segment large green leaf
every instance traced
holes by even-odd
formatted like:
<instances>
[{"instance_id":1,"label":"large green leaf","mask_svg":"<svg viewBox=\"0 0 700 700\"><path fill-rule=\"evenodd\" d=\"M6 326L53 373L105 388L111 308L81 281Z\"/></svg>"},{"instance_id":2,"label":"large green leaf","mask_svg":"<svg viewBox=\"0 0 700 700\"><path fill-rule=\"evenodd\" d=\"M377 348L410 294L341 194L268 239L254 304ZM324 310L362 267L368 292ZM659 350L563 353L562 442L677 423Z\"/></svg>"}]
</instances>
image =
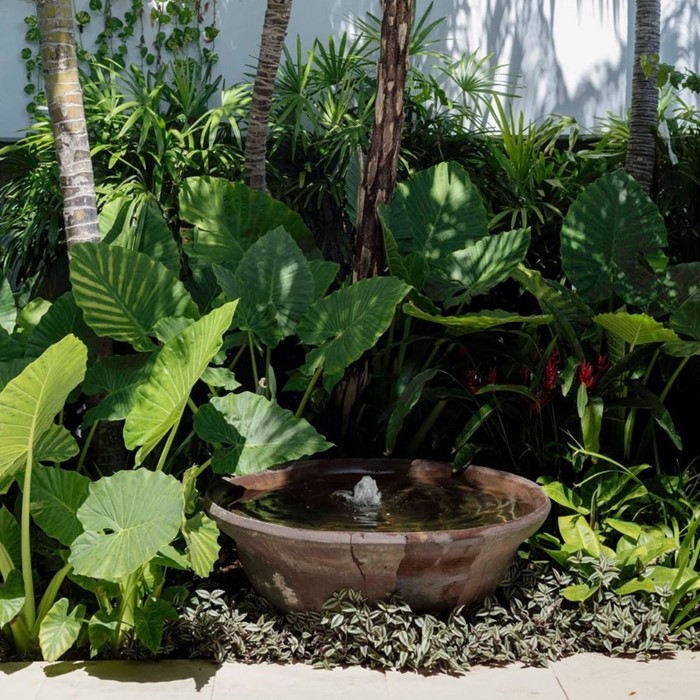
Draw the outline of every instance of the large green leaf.
<instances>
[{"instance_id":1,"label":"large green leaf","mask_svg":"<svg viewBox=\"0 0 700 700\"><path fill-rule=\"evenodd\" d=\"M98 652L107 645L112 643L116 631L119 625L119 608L114 608L108 613L102 610L95 613L88 623L88 636L90 644L90 650L92 655Z\"/></svg>"},{"instance_id":2,"label":"large green leaf","mask_svg":"<svg viewBox=\"0 0 700 700\"><path fill-rule=\"evenodd\" d=\"M215 449L211 467L218 473L248 474L327 449L333 445L324 440L304 418L297 418L289 411L269 401L262 396L247 392L210 399L210 403L202 407L195 416L195 430L201 438L211 443L223 445Z\"/></svg>"},{"instance_id":3,"label":"large green leaf","mask_svg":"<svg viewBox=\"0 0 700 700\"><path fill-rule=\"evenodd\" d=\"M78 511L77 516L85 531L72 542L69 562L77 575L112 581L118 581L148 563L160 550L177 536L183 517L184 499L181 484L172 476L143 469L121 472L105 477L90 485L90 493Z\"/></svg>"},{"instance_id":4,"label":"large green leaf","mask_svg":"<svg viewBox=\"0 0 700 700\"><path fill-rule=\"evenodd\" d=\"M5 329L0 326L0 362L7 362L24 357L25 347L16 337L11 337Z\"/></svg>"},{"instance_id":5,"label":"large green leaf","mask_svg":"<svg viewBox=\"0 0 700 700\"><path fill-rule=\"evenodd\" d=\"M51 424L38 440L35 449L34 456L34 460L38 462L63 462L68 460L78 454L79 448L75 439L69 431L63 426L55 424Z\"/></svg>"},{"instance_id":6,"label":"large green leaf","mask_svg":"<svg viewBox=\"0 0 700 700\"><path fill-rule=\"evenodd\" d=\"M17 317L16 326L16 331L20 333L27 334L35 328L45 313L47 313L51 306L51 302L39 297L37 297L28 302L21 310Z\"/></svg>"},{"instance_id":7,"label":"large green leaf","mask_svg":"<svg viewBox=\"0 0 700 700\"><path fill-rule=\"evenodd\" d=\"M310 345L321 346L309 352L302 371L308 374L320 366L328 374L339 373L372 347L389 326L394 315L396 306L408 293L409 287L398 279L387 277L377 277L358 282L332 293L313 304L308 313L298 324L297 333L302 342Z\"/></svg>"},{"instance_id":8,"label":"large green leaf","mask_svg":"<svg viewBox=\"0 0 700 700\"><path fill-rule=\"evenodd\" d=\"M445 162L431 168L416 173L405 182L398 185L390 204L379 206L380 216L393 235L399 254L419 253L425 260L434 261L488 235L487 215L481 196L470 180L469 176L462 166L454 162Z\"/></svg>"},{"instance_id":9,"label":"large green leaf","mask_svg":"<svg viewBox=\"0 0 700 700\"><path fill-rule=\"evenodd\" d=\"M187 253L207 263L223 264L233 268L251 244L272 229L282 225L305 253L317 254L313 236L299 215L282 203L275 200L266 193L250 189L243 184L206 176L186 178L179 194L180 217L195 226L194 239L186 247Z\"/></svg>"},{"instance_id":10,"label":"large green leaf","mask_svg":"<svg viewBox=\"0 0 700 700\"><path fill-rule=\"evenodd\" d=\"M140 252L160 262L177 275L180 270L180 254L177 244L157 202L150 196L136 198L121 196L113 199L105 204L99 216L100 232L104 243Z\"/></svg>"},{"instance_id":11,"label":"large green leaf","mask_svg":"<svg viewBox=\"0 0 700 700\"><path fill-rule=\"evenodd\" d=\"M601 545L598 535L592 529L584 516L577 514L578 515L563 516L558 518L558 526L564 543L582 550L590 556L600 557L603 551Z\"/></svg>"},{"instance_id":12,"label":"large green leaf","mask_svg":"<svg viewBox=\"0 0 700 700\"><path fill-rule=\"evenodd\" d=\"M226 269L217 268L217 277L227 300L238 299L237 324L242 330L251 331L268 347L273 348L284 338L293 333L296 323L308 310L314 295L314 280L306 258L289 234L281 226L265 234L246 251L237 267L235 275L231 275Z\"/></svg>"},{"instance_id":13,"label":"large green leaf","mask_svg":"<svg viewBox=\"0 0 700 700\"><path fill-rule=\"evenodd\" d=\"M488 236L446 257L440 264L440 274L445 278L447 288L442 298L447 308L469 302L475 296L487 293L495 286L506 279L524 259L530 244L530 231L525 229L519 229Z\"/></svg>"},{"instance_id":14,"label":"large green leaf","mask_svg":"<svg viewBox=\"0 0 700 700\"><path fill-rule=\"evenodd\" d=\"M0 480L4 480L23 468L30 450L34 452L39 446L42 439L52 429L53 419L61 410L69 394L83 379L87 357L86 347L75 336L69 335L51 347L29 365L0 392Z\"/></svg>"},{"instance_id":15,"label":"large green leaf","mask_svg":"<svg viewBox=\"0 0 700 700\"><path fill-rule=\"evenodd\" d=\"M4 275L0 275L0 328L4 329L7 333L12 333L15 327L17 316L17 312L11 287L9 281Z\"/></svg>"},{"instance_id":16,"label":"large green leaf","mask_svg":"<svg viewBox=\"0 0 700 700\"><path fill-rule=\"evenodd\" d=\"M76 472L53 467L36 467L33 473L32 486L30 497L31 501L30 509L33 519L46 534L56 539L65 546L69 546L77 536L81 534L83 529L76 515L78 510L88 495L90 479Z\"/></svg>"},{"instance_id":17,"label":"large green leaf","mask_svg":"<svg viewBox=\"0 0 700 700\"><path fill-rule=\"evenodd\" d=\"M404 304L403 311L408 315L426 321L443 325L456 335L461 335L490 329L513 323L525 323L535 325L549 324L552 320L552 316L546 315L536 315L524 316L501 310L492 310L469 314L457 317L453 316L438 316L425 313L412 304Z\"/></svg>"},{"instance_id":18,"label":"large green leaf","mask_svg":"<svg viewBox=\"0 0 700 700\"><path fill-rule=\"evenodd\" d=\"M700 262L691 262L668 266L665 284L665 291L669 302L672 307L677 307L687 302L700 302Z\"/></svg>"},{"instance_id":19,"label":"large green leaf","mask_svg":"<svg viewBox=\"0 0 700 700\"><path fill-rule=\"evenodd\" d=\"M24 368L31 363L33 358L29 357L30 358L19 358L0 362L0 391L14 378L19 375Z\"/></svg>"},{"instance_id":20,"label":"large green leaf","mask_svg":"<svg viewBox=\"0 0 700 700\"><path fill-rule=\"evenodd\" d=\"M185 539L187 547L187 555L191 568L196 575L204 578L210 574L218 558L220 548L218 542L219 530L215 522L202 512L198 512L192 517L188 518L182 528L182 533Z\"/></svg>"},{"instance_id":21,"label":"large green leaf","mask_svg":"<svg viewBox=\"0 0 700 700\"><path fill-rule=\"evenodd\" d=\"M73 245L70 274L74 297L83 312L85 322L100 336L105 336L130 343L138 350L150 350L155 347L148 336L159 319L166 316L182 316L195 319L199 316L198 308L174 273L157 261L141 253L118 247L112 247L102 244L85 243Z\"/></svg>"},{"instance_id":22,"label":"large green leaf","mask_svg":"<svg viewBox=\"0 0 700 700\"><path fill-rule=\"evenodd\" d=\"M69 602L67 598L62 598L55 602L42 621L39 630L39 641L44 661L55 661L71 648L77 639L83 622L85 611L85 606L77 605L69 613Z\"/></svg>"},{"instance_id":23,"label":"large green leaf","mask_svg":"<svg viewBox=\"0 0 700 700\"><path fill-rule=\"evenodd\" d=\"M616 312L596 315L592 318L594 322L604 328L609 332L633 346L650 343L679 341L680 339L675 332L646 314L630 314L626 312Z\"/></svg>"},{"instance_id":24,"label":"large green leaf","mask_svg":"<svg viewBox=\"0 0 700 700\"><path fill-rule=\"evenodd\" d=\"M141 353L124 356L111 356L102 358L94 365L88 369L83 386L83 392L87 395L101 395L102 399L97 405L87 411L83 420L83 426L88 427L98 420L116 421L124 419L133 407L137 388L147 379L155 361L155 355Z\"/></svg>"},{"instance_id":25,"label":"large green leaf","mask_svg":"<svg viewBox=\"0 0 700 700\"><path fill-rule=\"evenodd\" d=\"M179 422L193 386L199 379L222 344L222 336L231 325L237 302L230 302L208 314L186 328L167 342L157 355L147 380L137 388L133 407L127 416L124 428L125 445L130 449L141 446L136 455L136 465L140 464L143 460L172 427Z\"/></svg>"},{"instance_id":26,"label":"large green leaf","mask_svg":"<svg viewBox=\"0 0 700 700\"><path fill-rule=\"evenodd\" d=\"M149 598L142 607L136 609L134 618L135 622L134 630L137 638L143 644L154 653L158 652L161 644L165 619L177 619L177 612L167 601L155 598Z\"/></svg>"},{"instance_id":27,"label":"large green leaf","mask_svg":"<svg viewBox=\"0 0 700 700\"><path fill-rule=\"evenodd\" d=\"M545 279L539 272L530 269L521 264L511 273L511 277L536 298L542 311L546 314L551 314L560 334L566 341L579 361L585 360L585 354L580 342L577 331L573 328L574 323L588 323L593 313L584 300L573 291L556 282Z\"/></svg>"},{"instance_id":28,"label":"large green leaf","mask_svg":"<svg viewBox=\"0 0 700 700\"><path fill-rule=\"evenodd\" d=\"M330 261L313 259L308 261L309 268L313 277L314 285L313 300L315 301L323 297L332 283L336 280L340 267L338 264Z\"/></svg>"},{"instance_id":29,"label":"large green leaf","mask_svg":"<svg viewBox=\"0 0 700 700\"><path fill-rule=\"evenodd\" d=\"M387 453L393 452L399 432L401 431L405 419L410 413L418 402L420 398L425 385L435 377L438 372L438 369L428 369L420 372L412 378L396 401L388 421L385 442L385 449Z\"/></svg>"},{"instance_id":30,"label":"large green leaf","mask_svg":"<svg viewBox=\"0 0 700 700\"><path fill-rule=\"evenodd\" d=\"M19 525L10 511L4 505L0 509L0 543L9 557L11 565L17 568L20 568L21 546L21 533ZM0 574L3 574L1 567Z\"/></svg>"},{"instance_id":31,"label":"large green leaf","mask_svg":"<svg viewBox=\"0 0 700 700\"><path fill-rule=\"evenodd\" d=\"M21 611L24 605L25 600L23 578L20 569L13 569L4 583L0 583L0 630L7 624L11 622Z\"/></svg>"},{"instance_id":32,"label":"large green leaf","mask_svg":"<svg viewBox=\"0 0 700 700\"><path fill-rule=\"evenodd\" d=\"M68 292L56 299L39 321L28 337L25 352L28 357L37 357L49 347L70 333L82 337L87 329L82 318L82 314L73 297L72 293Z\"/></svg>"},{"instance_id":33,"label":"large green leaf","mask_svg":"<svg viewBox=\"0 0 700 700\"><path fill-rule=\"evenodd\" d=\"M697 300L693 301L687 301L679 308L672 313L670 321L670 325L677 331L695 340L700 340L700 301Z\"/></svg>"},{"instance_id":34,"label":"large green leaf","mask_svg":"<svg viewBox=\"0 0 700 700\"><path fill-rule=\"evenodd\" d=\"M584 298L590 302L604 301L615 294L630 304L646 305L655 299L661 289L656 269L665 267L662 249L667 245L666 229L659 211L634 178L619 170L603 176L587 187L572 204L563 222L561 238L561 255L563 268L568 278Z\"/></svg>"}]
</instances>

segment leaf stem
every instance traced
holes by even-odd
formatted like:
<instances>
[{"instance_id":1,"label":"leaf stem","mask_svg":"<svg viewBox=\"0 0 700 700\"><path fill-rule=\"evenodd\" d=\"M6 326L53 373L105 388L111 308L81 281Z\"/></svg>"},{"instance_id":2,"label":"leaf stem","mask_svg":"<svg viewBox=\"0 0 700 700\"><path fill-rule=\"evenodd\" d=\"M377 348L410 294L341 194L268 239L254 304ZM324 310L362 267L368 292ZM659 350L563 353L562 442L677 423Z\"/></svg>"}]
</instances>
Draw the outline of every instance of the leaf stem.
<instances>
[{"instance_id":1,"label":"leaf stem","mask_svg":"<svg viewBox=\"0 0 700 700\"><path fill-rule=\"evenodd\" d=\"M179 426L180 421L178 420L173 426L169 434L160 456L158 463L156 467L156 471L162 471L165 465L166 459L168 455L174 439L177 430Z\"/></svg>"},{"instance_id":2,"label":"leaf stem","mask_svg":"<svg viewBox=\"0 0 700 700\"><path fill-rule=\"evenodd\" d=\"M197 477L203 473L210 465L212 461L212 460L211 456L210 458L206 460L203 464L198 467L197 468Z\"/></svg>"},{"instance_id":3,"label":"leaf stem","mask_svg":"<svg viewBox=\"0 0 700 700\"><path fill-rule=\"evenodd\" d=\"M399 351L397 363L397 377L401 376L405 360L407 345L407 341L410 334L411 322L411 317L407 316L404 321L403 331Z\"/></svg>"},{"instance_id":4,"label":"leaf stem","mask_svg":"<svg viewBox=\"0 0 700 700\"><path fill-rule=\"evenodd\" d=\"M415 456L416 452L425 440L429 432L436 422L444 410L447 404L447 400L441 400L435 405L430 413L424 421L416 434L409 444L407 453L409 457Z\"/></svg>"},{"instance_id":5,"label":"leaf stem","mask_svg":"<svg viewBox=\"0 0 700 700\"><path fill-rule=\"evenodd\" d=\"M233 370L243 354L247 348L246 344L242 344L238 350L232 361L229 366L229 370Z\"/></svg>"},{"instance_id":6,"label":"leaf stem","mask_svg":"<svg viewBox=\"0 0 700 700\"><path fill-rule=\"evenodd\" d=\"M38 610L34 627L31 632L31 637L38 637L39 628L44 618L52 607L61 586L66 577L73 567L69 564L65 564L60 570L55 573L42 597Z\"/></svg>"},{"instance_id":7,"label":"leaf stem","mask_svg":"<svg viewBox=\"0 0 700 700\"><path fill-rule=\"evenodd\" d=\"M76 469L77 474L82 472L82 471L87 454L95 433L99 421L97 419L91 426L84 444L80 454L79 460Z\"/></svg>"},{"instance_id":8,"label":"leaf stem","mask_svg":"<svg viewBox=\"0 0 700 700\"><path fill-rule=\"evenodd\" d=\"M113 647L118 650L121 646L123 641L125 627L133 628L135 623L135 610L137 606L137 593L138 571L129 575L120 587L121 597L118 622L114 634Z\"/></svg>"},{"instance_id":9,"label":"leaf stem","mask_svg":"<svg viewBox=\"0 0 700 700\"><path fill-rule=\"evenodd\" d=\"M670 390L683 369L691 357L684 357L672 374L662 392L659 398L661 403L663 404Z\"/></svg>"},{"instance_id":10,"label":"leaf stem","mask_svg":"<svg viewBox=\"0 0 700 700\"><path fill-rule=\"evenodd\" d=\"M302 416L304 411L312 392L314 387L318 380L320 376L322 371L322 367L320 365L315 371L313 376L310 381L302 398L295 414L296 417L298 418Z\"/></svg>"},{"instance_id":11,"label":"leaf stem","mask_svg":"<svg viewBox=\"0 0 700 700\"><path fill-rule=\"evenodd\" d=\"M24 588L25 600L21 615L26 628L30 631L33 627L36 619L36 607L34 595L30 533L31 521L30 509L31 505L31 491L33 460L33 442L31 438L28 442L27 460L23 483L21 525L21 559Z\"/></svg>"},{"instance_id":12,"label":"leaf stem","mask_svg":"<svg viewBox=\"0 0 700 700\"><path fill-rule=\"evenodd\" d=\"M271 350L269 346L266 346L265 359L265 379L264 396L269 399L271 395L270 386L270 378L271 356Z\"/></svg>"},{"instance_id":13,"label":"leaf stem","mask_svg":"<svg viewBox=\"0 0 700 700\"><path fill-rule=\"evenodd\" d=\"M248 335L248 343L250 352L252 372L255 385L256 393L259 387L259 376L256 363L255 356L254 346L252 333L249 330Z\"/></svg>"}]
</instances>

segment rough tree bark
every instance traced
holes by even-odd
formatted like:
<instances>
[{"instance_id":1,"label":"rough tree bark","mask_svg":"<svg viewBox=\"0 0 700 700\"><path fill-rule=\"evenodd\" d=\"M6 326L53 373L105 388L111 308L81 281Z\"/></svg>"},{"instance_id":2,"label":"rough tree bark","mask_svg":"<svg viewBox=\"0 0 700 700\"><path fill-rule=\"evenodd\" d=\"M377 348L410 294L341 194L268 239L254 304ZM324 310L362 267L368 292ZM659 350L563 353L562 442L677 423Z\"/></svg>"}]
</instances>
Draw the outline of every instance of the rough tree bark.
<instances>
[{"instance_id":1,"label":"rough tree bark","mask_svg":"<svg viewBox=\"0 0 700 700\"><path fill-rule=\"evenodd\" d=\"M267 189L266 178L266 166L268 121L275 81L291 12L292 0L268 0L264 21L258 62L252 97L245 151L244 181L251 188L264 191Z\"/></svg>"},{"instance_id":2,"label":"rough tree bark","mask_svg":"<svg viewBox=\"0 0 700 700\"><path fill-rule=\"evenodd\" d=\"M646 192L650 193L652 188L656 155L656 135L658 104L657 71L653 62L648 62L651 73L648 77L642 67L643 57L659 56L660 47L660 0L636 0L634 61L632 87L630 133L625 168L628 173L637 179Z\"/></svg>"},{"instance_id":3,"label":"rough tree bark","mask_svg":"<svg viewBox=\"0 0 700 700\"><path fill-rule=\"evenodd\" d=\"M390 201L395 185L404 114L404 94L408 63L413 0L384 0L380 50L377 73L377 93L375 107L374 123L358 196L357 227L353 273L354 281L378 275L383 268L385 252L382 230L377 214L377 206ZM365 356L348 368L343 379L336 388L334 399L339 425L334 427L340 440L345 441L350 431L354 408L370 382L369 358Z\"/></svg>"},{"instance_id":4,"label":"rough tree bark","mask_svg":"<svg viewBox=\"0 0 700 700\"><path fill-rule=\"evenodd\" d=\"M58 163L63 202L63 211L66 241L69 254L73 244L80 242L96 242L100 241L93 174L73 32L73 9L71 0L37 0L36 4L41 40L41 54L49 112Z\"/></svg>"},{"instance_id":5,"label":"rough tree bark","mask_svg":"<svg viewBox=\"0 0 700 700\"><path fill-rule=\"evenodd\" d=\"M358 199L357 229L353 278L357 280L377 275L383 266L384 258L384 245L380 222L377 217L377 205L390 201L395 185L404 116L404 94L408 63L412 6L412 0L385 0L382 19L380 52L377 77L377 94L375 106L374 124Z\"/></svg>"},{"instance_id":6,"label":"rough tree bark","mask_svg":"<svg viewBox=\"0 0 700 700\"><path fill-rule=\"evenodd\" d=\"M41 44L41 53L49 113L55 145L62 193L65 235L69 257L73 244L85 242L98 243L101 239L99 231L94 180L73 31L73 0L36 0ZM127 455L118 423L99 422L91 446L90 455L101 473L108 474L125 466ZM111 355L111 341L104 338L99 351L100 356ZM102 396L88 397L88 405L100 403Z\"/></svg>"}]
</instances>

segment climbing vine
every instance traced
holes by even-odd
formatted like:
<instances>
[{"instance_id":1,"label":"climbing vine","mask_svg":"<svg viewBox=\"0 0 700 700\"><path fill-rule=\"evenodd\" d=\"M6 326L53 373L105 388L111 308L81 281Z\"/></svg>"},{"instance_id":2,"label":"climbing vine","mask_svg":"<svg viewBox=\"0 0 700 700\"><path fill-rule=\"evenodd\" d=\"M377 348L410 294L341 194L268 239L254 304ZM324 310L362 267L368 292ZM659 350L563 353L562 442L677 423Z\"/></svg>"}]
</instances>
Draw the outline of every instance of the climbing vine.
<instances>
[{"instance_id":1,"label":"climbing vine","mask_svg":"<svg viewBox=\"0 0 700 700\"><path fill-rule=\"evenodd\" d=\"M218 59L213 47L219 31L217 24L217 0L161 0L148 7L145 0L87 0L76 0L85 7L75 12L77 51L83 70L91 71L94 66L112 63L122 66L133 63L143 71L167 69L171 61L181 58L193 57L203 64L211 66ZM26 108L31 114L46 103L42 82L38 23L35 15L26 16L25 47L21 50L26 76L25 93L31 98Z\"/></svg>"}]
</instances>

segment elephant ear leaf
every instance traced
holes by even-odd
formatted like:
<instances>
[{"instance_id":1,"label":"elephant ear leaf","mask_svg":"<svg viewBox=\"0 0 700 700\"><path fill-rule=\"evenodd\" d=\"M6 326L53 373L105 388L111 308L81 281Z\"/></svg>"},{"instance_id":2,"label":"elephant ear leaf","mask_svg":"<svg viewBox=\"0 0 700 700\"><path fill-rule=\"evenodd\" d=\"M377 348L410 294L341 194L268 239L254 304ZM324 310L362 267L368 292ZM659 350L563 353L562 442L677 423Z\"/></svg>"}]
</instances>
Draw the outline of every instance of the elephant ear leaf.
<instances>
[{"instance_id":1,"label":"elephant ear leaf","mask_svg":"<svg viewBox=\"0 0 700 700\"><path fill-rule=\"evenodd\" d=\"M233 277L224 268L218 268L217 276L227 299L239 299L237 314L238 326L243 330L253 332L267 347L274 348L284 338L293 333L296 323L308 310L314 295L315 283L307 260L292 238L281 226L267 233L250 247L243 256Z\"/></svg>"},{"instance_id":2,"label":"elephant ear leaf","mask_svg":"<svg viewBox=\"0 0 700 700\"><path fill-rule=\"evenodd\" d=\"M473 244L453 253L440 263L440 274L444 278L445 294L441 297L447 308L471 302L472 297L487 293L495 286L509 277L526 256L530 243L530 232L524 228L487 236Z\"/></svg>"},{"instance_id":3,"label":"elephant ear leaf","mask_svg":"<svg viewBox=\"0 0 700 700\"><path fill-rule=\"evenodd\" d=\"M200 437L212 443L219 443L212 460L212 467L216 472L241 475L260 471L270 467L327 449L332 446L304 419L295 417L291 412L269 401L260 395L245 392L240 394L231 394L213 399L199 410L195 417L195 430Z\"/></svg>"},{"instance_id":4,"label":"elephant ear leaf","mask_svg":"<svg viewBox=\"0 0 700 700\"><path fill-rule=\"evenodd\" d=\"M87 497L90 480L77 472L53 467L35 467L30 498L31 515L36 523L48 535L56 539L66 547L82 532L82 527L76 516L78 510Z\"/></svg>"},{"instance_id":5,"label":"elephant ear leaf","mask_svg":"<svg viewBox=\"0 0 700 700\"><path fill-rule=\"evenodd\" d=\"M415 174L406 181L398 185L390 204L379 206L379 212L384 226L390 230L395 241L398 254L402 256L416 253L429 262L434 262L488 235L487 213L480 194L472 183L465 169L455 162L445 162Z\"/></svg>"},{"instance_id":6,"label":"elephant ear leaf","mask_svg":"<svg viewBox=\"0 0 700 700\"><path fill-rule=\"evenodd\" d=\"M224 179L205 176L186 178L179 194L180 217L195 227L193 241L186 246L187 253L203 263L222 264L234 268L252 243L274 228L282 225L306 255L319 256L311 232L298 214L284 204L272 198L268 194L251 189L241 183L234 183Z\"/></svg>"},{"instance_id":7,"label":"elephant ear leaf","mask_svg":"<svg viewBox=\"0 0 700 700\"><path fill-rule=\"evenodd\" d=\"M617 296L631 304L644 306L655 300L662 290L658 275L665 271L666 260L662 250L667 244L667 235L663 220L657 208L635 179L621 170L603 176L587 187L572 204L563 221L561 237L561 253L562 265L567 277L584 299L590 303L599 302Z\"/></svg>"},{"instance_id":8,"label":"elephant ear leaf","mask_svg":"<svg viewBox=\"0 0 700 700\"><path fill-rule=\"evenodd\" d=\"M65 454L67 439L71 437L65 430L53 423L54 417L59 413L71 391L83 380L87 358L87 350L84 344L74 336L70 335L48 348L39 358L32 362L0 392L0 480L4 485L28 462L55 457L55 449L47 450L46 445L56 442L62 445L59 454ZM54 452L48 458L47 452Z\"/></svg>"},{"instance_id":9,"label":"elephant ear leaf","mask_svg":"<svg viewBox=\"0 0 700 700\"><path fill-rule=\"evenodd\" d=\"M4 275L0 275L0 328L4 329L7 333L12 333L15 327L17 316L17 311L11 286L8 280Z\"/></svg>"},{"instance_id":10,"label":"elephant ear leaf","mask_svg":"<svg viewBox=\"0 0 700 700\"><path fill-rule=\"evenodd\" d=\"M60 598L49 610L41 623L39 631L39 640L43 659L50 662L58 659L73 646L79 635L83 623L85 612L85 605L79 604L69 611L69 602L67 598Z\"/></svg>"},{"instance_id":11,"label":"elephant ear leaf","mask_svg":"<svg viewBox=\"0 0 700 700\"><path fill-rule=\"evenodd\" d=\"M28 336L25 352L28 357L36 358L49 347L71 333L79 337L85 337L86 327L82 317L82 313L75 302L72 293L68 292L56 299Z\"/></svg>"},{"instance_id":12,"label":"elephant ear leaf","mask_svg":"<svg viewBox=\"0 0 700 700\"><path fill-rule=\"evenodd\" d=\"M78 510L77 517L85 530L72 543L68 561L77 575L116 582L148 563L177 536L182 524L184 501L182 486L178 480L161 472L140 469L120 472L91 484L88 496Z\"/></svg>"},{"instance_id":13,"label":"elephant ear leaf","mask_svg":"<svg viewBox=\"0 0 700 700\"><path fill-rule=\"evenodd\" d=\"M136 455L136 465L140 464L166 434L178 424L192 389L222 345L223 335L231 325L237 302L229 302L187 327L168 341L159 352L148 377L136 390L133 407L126 417L124 432L125 445L130 449L141 446Z\"/></svg>"},{"instance_id":14,"label":"elephant ear leaf","mask_svg":"<svg viewBox=\"0 0 700 700\"><path fill-rule=\"evenodd\" d=\"M100 359L88 369L82 389L86 395L101 395L101 401L85 413L82 426L87 428L99 420L115 421L124 419L133 407L137 388L148 378L155 359L154 355L141 353L123 356L114 355Z\"/></svg>"},{"instance_id":15,"label":"elephant ear leaf","mask_svg":"<svg viewBox=\"0 0 700 700\"><path fill-rule=\"evenodd\" d=\"M592 318L594 322L618 338L633 346L651 343L672 342L681 341L676 333L651 317L645 314L630 314L626 312L615 312L596 315Z\"/></svg>"},{"instance_id":16,"label":"elephant ear leaf","mask_svg":"<svg viewBox=\"0 0 700 700\"><path fill-rule=\"evenodd\" d=\"M397 304L406 296L410 288L399 279L388 277L378 277L363 280L341 289L315 302L297 327L297 334L303 343L318 346L308 354L302 373L309 374L321 367L327 374L338 374L372 347L389 326L394 315Z\"/></svg>"},{"instance_id":17,"label":"elephant ear leaf","mask_svg":"<svg viewBox=\"0 0 700 700\"><path fill-rule=\"evenodd\" d=\"M103 242L112 246L117 246L143 253L149 257L157 260L177 275L180 270L180 253L174 237L162 213L159 205L153 195L143 195L136 198L128 196L118 196L106 203L99 214L99 225Z\"/></svg>"},{"instance_id":18,"label":"elephant ear leaf","mask_svg":"<svg viewBox=\"0 0 700 700\"><path fill-rule=\"evenodd\" d=\"M164 317L172 316L198 319L199 309L175 274L159 262L144 254L115 246L88 243L75 245L72 250L70 277L75 300L82 310L85 322L99 335L130 343L139 351L152 351L155 347L149 337L158 321Z\"/></svg>"}]
</instances>

